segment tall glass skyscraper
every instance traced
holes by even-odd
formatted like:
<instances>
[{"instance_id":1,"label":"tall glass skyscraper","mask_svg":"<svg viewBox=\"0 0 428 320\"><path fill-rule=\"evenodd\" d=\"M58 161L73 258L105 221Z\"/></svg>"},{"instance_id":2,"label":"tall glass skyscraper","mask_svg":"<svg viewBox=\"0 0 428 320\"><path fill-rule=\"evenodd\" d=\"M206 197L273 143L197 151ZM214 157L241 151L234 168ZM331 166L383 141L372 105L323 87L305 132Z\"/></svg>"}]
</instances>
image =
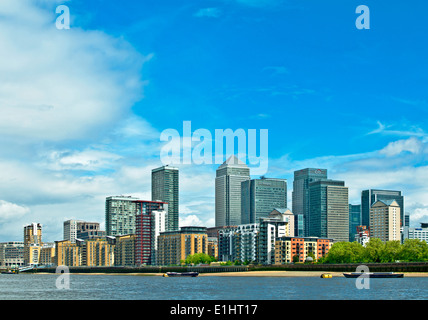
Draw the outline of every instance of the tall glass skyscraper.
<instances>
[{"instance_id":1,"label":"tall glass skyscraper","mask_svg":"<svg viewBox=\"0 0 428 320\"><path fill-rule=\"evenodd\" d=\"M246 180L241 183L241 224L257 223L260 218L266 217L276 208L287 208L287 179L282 179L263 178L259 179Z\"/></svg>"},{"instance_id":2,"label":"tall glass skyscraper","mask_svg":"<svg viewBox=\"0 0 428 320\"><path fill-rule=\"evenodd\" d=\"M231 156L216 170L215 189L215 227L237 225L241 224L241 183L246 180L250 180L250 171L249 167L235 156Z\"/></svg>"},{"instance_id":3,"label":"tall glass skyscraper","mask_svg":"<svg viewBox=\"0 0 428 320\"><path fill-rule=\"evenodd\" d=\"M361 194L362 225L370 226L370 208L376 201L381 200L396 200L400 208L400 221L403 225L404 217L404 197L400 191L386 190L371 189L367 190L363 190Z\"/></svg>"},{"instance_id":4,"label":"tall glass skyscraper","mask_svg":"<svg viewBox=\"0 0 428 320\"><path fill-rule=\"evenodd\" d=\"M306 217L306 221L308 226L308 235L313 236L327 238L332 238L335 242L340 241L349 241L349 214L348 189L343 181L339 181L325 179L309 183L309 213Z\"/></svg>"},{"instance_id":5,"label":"tall glass skyscraper","mask_svg":"<svg viewBox=\"0 0 428 320\"><path fill-rule=\"evenodd\" d=\"M168 204L167 227L167 231L174 231L179 230L179 169L174 167L167 166L163 166L152 170L152 201L160 201L167 202Z\"/></svg>"},{"instance_id":6,"label":"tall glass skyscraper","mask_svg":"<svg viewBox=\"0 0 428 320\"><path fill-rule=\"evenodd\" d=\"M351 242L355 241L355 236L357 233L357 226L358 226L362 225L361 220L361 205L355 205L349 204L349 241Z\"/></svg>"},{"instance_id":7,"label":"tall glass skyscraper","mask_svg":"<svg viewBox=\"0 0 428 320\"><path fill-rule=\"evenodd\" d=\"M298 215L303 215L304 225L304 230L305 236L310 236L308 233L308 226L307 217L309 213L309 183L323 179L327 179L327 169L308 168L300 170L294 172L294 176L292 198L292 210L293 214Z\"/></svg>"}]
</instances>

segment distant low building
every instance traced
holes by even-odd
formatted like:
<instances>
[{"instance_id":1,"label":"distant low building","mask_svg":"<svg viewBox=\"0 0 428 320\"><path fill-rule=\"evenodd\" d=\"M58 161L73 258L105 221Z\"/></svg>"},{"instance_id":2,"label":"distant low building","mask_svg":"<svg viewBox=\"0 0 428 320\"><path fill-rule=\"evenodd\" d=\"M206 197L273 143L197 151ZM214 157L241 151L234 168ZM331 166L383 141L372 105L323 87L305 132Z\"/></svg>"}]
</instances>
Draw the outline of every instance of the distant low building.
<instances>
[{"instance_id":1,"label":"distant low building","mask_svg":"<svg viewBox=\"0 0 428 320\"><path fill-rule=\"evenodd\" d=\"M359 243L365 247L366 245L370 240L370 232L368 227L366 226L361 225L356 227L356 233L353 240Z\"/></svg>"},{"instance_id":2,"label":"distant low building","mask_svg":"<svg viewBox=\"0 0 428 320\"><path fill-rule=\"evenodd\" d=\"M24 266L24 242L15 241L0 243L0 267L17 267Z\"/></svg>"},{"instance_id":3,"label":"distant low building","mask_svg":"<svg viewBox=\"0 0 428 320\"><path fill-rule=\"evenodd\" d=\"M411 239L418 239L422 241L424 241L428 243L428 223L421 223L421 227L417 228L409 228L409 233L408 238Z\"/></svg>"}]
</instances>

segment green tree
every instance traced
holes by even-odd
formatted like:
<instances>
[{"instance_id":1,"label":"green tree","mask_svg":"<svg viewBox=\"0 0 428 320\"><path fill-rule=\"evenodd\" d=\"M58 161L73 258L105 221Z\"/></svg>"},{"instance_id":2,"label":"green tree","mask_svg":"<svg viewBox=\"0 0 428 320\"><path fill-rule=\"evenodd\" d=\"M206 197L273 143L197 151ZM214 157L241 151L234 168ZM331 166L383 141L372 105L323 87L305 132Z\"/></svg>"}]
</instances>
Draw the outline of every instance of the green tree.
<instances>
[{"instance_id":1,"label":"green tree","mask_svg":"<svg viewBox=\"0 0 428 320\"><path fill-rule=\"evenodd\" d=\"M428 244L424 241L422 241L418 239L406 239L401 247L401 250L399 256L398 255L399 260L410 262L424 261L428 261Z\"/></svg>"},{"instance_id":2,"label":"green tree","mask_svg":"<svg viewBox=\"0 0 428 320\"><path fill-rule=\"evenodd\" d=\"M380 253L379 257L381 262L383 263L394 262L399 259L399 258L402 248L400 241L389 241L384 244L383 250Z\"/></svg>"},{"instance_id":3,"label":"green tree","mask_svg":"<svg viewBox=\"0 0 428 320\"><path fill-rule=\"evenodd\" d=\"M380 239L376 238L371 238L367 244L366 244L364 257L365 256L364 262L372 262L374 263L381 262L381 258L382 250L383 252L385 246L383 242Z\"/></svg>"},{"instance_id":4,"label":"green tree","mask_svg":"<svg viewBox=\"0 0 428 320\"><path fill-rule=\"evenodd\" d=\"M204 253L197 253L195 254L186 256L185 263L188 264L194 264L207 263L207 264L215 261L215 258Z\"/></svg>"}]
</instances>

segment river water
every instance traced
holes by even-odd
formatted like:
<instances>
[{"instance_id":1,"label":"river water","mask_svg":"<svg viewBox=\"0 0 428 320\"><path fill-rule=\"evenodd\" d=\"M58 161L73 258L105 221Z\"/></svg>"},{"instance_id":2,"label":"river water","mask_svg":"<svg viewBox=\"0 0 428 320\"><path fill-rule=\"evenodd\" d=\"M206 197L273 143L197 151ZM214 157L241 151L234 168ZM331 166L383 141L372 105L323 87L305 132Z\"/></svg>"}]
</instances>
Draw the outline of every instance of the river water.
<instances>
[{"instance_id":1,"label":"river water","mask_svg":"<svg viewBox=\"0 0 428 320\"><path fill-rule=\"evenodd\" d=\"M20 274L14 275L0 274L0 300L424 300L428 299L428 278L420 277L408 277L397 279L370 279L363 284L369 289L357 289L356 280L339 277L335 277L331 279L323 279L315 277L238 277L202 276L194 278L166 278L159 276L111 275L70 274L68 280L64 278L60 279L58 274Z\"/></svg>"}]
</instances>

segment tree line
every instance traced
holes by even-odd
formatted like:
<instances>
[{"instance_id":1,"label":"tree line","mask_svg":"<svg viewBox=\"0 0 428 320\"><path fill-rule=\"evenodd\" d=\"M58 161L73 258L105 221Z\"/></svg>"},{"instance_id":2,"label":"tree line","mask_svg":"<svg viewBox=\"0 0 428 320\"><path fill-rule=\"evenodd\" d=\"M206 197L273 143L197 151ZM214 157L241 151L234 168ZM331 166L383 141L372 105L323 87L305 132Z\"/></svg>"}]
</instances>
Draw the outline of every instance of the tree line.
<instances>
[{"instance_id":1,"label":"tree line","mask_svg":"<svg viewBox=\"0 0 428 320\"><path fill-rule=\"evenodd\" d=\"M406 239L402 245L399 241L391 241L383 242L377 238L371 238L364 248L359 242L338 242L333 244L327 255L319 259L318 258L318 263L378 263L403 262L419 262L428 261L428 244L424 241L417 239Z\"/></svg>"}]
</instances>

